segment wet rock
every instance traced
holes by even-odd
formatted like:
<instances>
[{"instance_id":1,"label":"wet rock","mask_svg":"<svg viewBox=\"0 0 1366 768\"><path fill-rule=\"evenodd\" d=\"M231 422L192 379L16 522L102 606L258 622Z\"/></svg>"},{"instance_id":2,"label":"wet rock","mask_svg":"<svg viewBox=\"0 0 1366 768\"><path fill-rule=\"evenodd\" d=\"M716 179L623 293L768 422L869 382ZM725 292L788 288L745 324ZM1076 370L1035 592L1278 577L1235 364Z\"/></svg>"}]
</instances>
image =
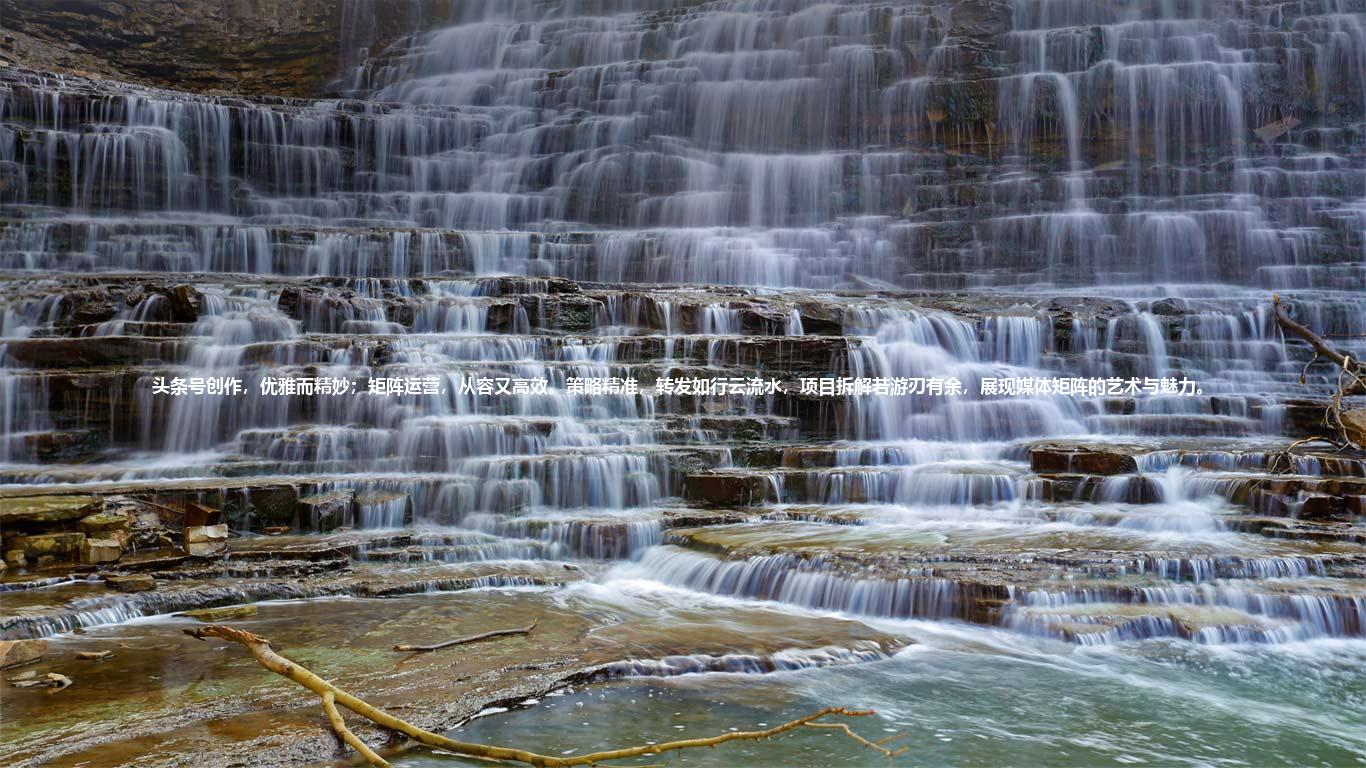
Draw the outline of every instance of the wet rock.
<instances>
[{"instance_id":1,"label":"wet rock","mask_svg":"<svg viewBox=\"0 0 1366 768\"><path fill-rule=\"evenodd\" d=\"M179 361L183 347L182 341L177 339L169 340L147 339L129 336L105 336L74 338L34 338L7 340L7 354L24 367L47 369L62 369L96 367L114 368L138 366L149 360Z\"/></svg>"},{"instance_id":2,"label":"wet rock","mask_svg":"<svg viewBox=\"0 0 1366 768\"><path fill-rule=\"evenodd\" d=\"M73 684L73 682L70 678L58 673L49 673L44 676L12 682L13 687L20 688L46 687L57 690L61 690Z\"/></svg>"},{"instance_id":3,"label":"wet rock","mask_svg":"<svg viewBox=\"0 0 1366 768\"><path fill-rule=\"evenodd\" d=\"M326 493L299 497L297 502L299 509L300 522L312 530L325 531L335 529L345 523L354 497L354 491L346 489Z\"/></svg>"},{"instance_id":4,"label":"wet rock","mask_svg":"<svg viewBox=\"0 0 1366 768\"><path fill-rule=\"evenodd\" d=\"M225 507L224 516L235 528L243 530L267 526L295 525L299 510L298 489L285 485L251 487L245 495L247 503L243 508L235 512L230 503Z\"/></svg>"},{"instance_id":5,"label":"wet rock","mask_svg":"<svg viewBox=\"0 0 1366 768\"><path fill-rule=\"evenodd\" d=\"M1179 316L1187 313L1187 309L1183 300L1168 298L1153 302L1150 309L1151 314L1161 316Z\"/></svg>"},{"instance_id":6,"label":"wet rock","mask_svg":"<svg viewBox=\"0 0 1366 768\"><path fill-rule=\"evenodd\" d=\"M479 278L481 294L494 297L530 294L579 294L582 290L578 283L568 279L556 277L525 277L510 275L493 277Z\"/></svg>"},{"instance_id":7,"label":"wet rock","mask_svg":"<svg viewBox=\"0 0 1366 768\"><path fill-rule=\"evenodd\" d=\"M1078 444L1072 443L1045 443L1032 446L1029 453L1031 471L1038 473L1051 473L1101 475L1131 474L1138 471L1135 455L1146 450L1139 446Z\"/></svg>"},{"instance_id":8,"label":"wet rock","mask_svg":"<svg viewBox=\"0 0 1366 768\"><path fill-rule=\"evenodd\" d=\"M770 485L768 478L764 475L716 472L718 473L697 473L688 476L685 481L685 495L689 500L713 507L748 506L762 502L768 498Z\"/></svg>"},{"instance_id":9,"label":"wet rock","mask_svg":"<svg viewBox=\"0 0 1366 768\"><path fill-rule=\"evenodd\" d=\"M1288 435L1295 437L1325 437L1336 439L1341 439L1325 426L1325 419L1330 402L1323 400L1296 399L1286 401L1284 405L1284 419Z\"/></svg>"},{"instance_id":10,"label":"wet rock","mask_svg":"<svg viewBox=\"0 0 1366 768\"><path fill-rule=\"evenodd\" d=\"M108 576L105 580L106 585L119 592L130 593L148 591L156 589L156 579L150 574L130 574L126 575Z\"/></svg>"},{"instance_id":11,"label":"wet rock","mask_svg":"<svg viewBox=\"0 0 1366 768\"><path fill-rule=\"evenodd\" d=\"M538 327L542 327L570 333L586 333L592 330L598 312L603 306L598 300L579 294L560 294L555 296L524 295L520 297L522 305L526 310L529 317L537 318Z\"/></svg>"},{"instance_id":12,"label":"wet rock","mask_svg":"<svg viewBox=\"0 0 1366 768\"><path fill-rule=\"evenodd\" d=\"M254 616L259 612L256 604L229 606L188 611L181 614L181 615L207 623Z\"/></svg>"},{"instance_id":13,"label":"wet rock","mask_svg":"<svg viewBox=\"0 0 1366 768\"><path fill-rule=\"evenodd\" d=\"M412 519L412 501L408 494L389 491L368 491L354 496L354 520L360 522L362 527L368 528L377 527L392 527L409 523Z\"/></svg>"},{"instance_id":14,"label":"wet rock","mask_svg":"<svg viewBox=\"0 0 1366 768\"><path fill-rule=\"evenodd\" d=\"M83 302L73 309L71 315L72 322L81 325L93 325L113 319L117 313L117 308L113 301L97 301Z\"/></svg>"},{"instance_id":15,"label":"wet rock","mask_svg":"<svg viewBox=\"0 0 1366 768\"><path fill-rule=\"evenodd\" d=\"M221 553L226 549L229 532L227 524L206 526L192 526L184 529L184 548L187 554L194 556L207 556Z\"/></svg>"},{"instance_id":16,"label":"wet rock","mask_svg":"<svg viewBox=\"0 0 1366 768\"><path fill-rule=\"evenodd\" d=\"M1131 313L1130 307L1124 302L1115 299L1076 297L1057 297L1048 301L1043 307L1050 313L1081 317L1093 317L1105 320Z\"/></svg>"},{"instance_id":17,"label":"wet rock","mask_svg":"<svg viewBox=\"0 0 1366 768\"><path fill-rule=\"evenodd\" d=\"M102 447L102 440L93 430L73 429L71 430L54 430L30 433L19 437L24 451L30 453L38 463L72 463L87 459Z\"/></svg>"},{"instance_id":18,"label":"wet rock","mask_svg":"<svg viewBox=\"0 0 1366 768\"><path fill-rule=\"evenodd\" d=\"M198 320L204 296L194 287L189 285L178 285L160 292L167 297L171 310L173 322L192 323Z\"/></svg>"},{"instance_id":19,"label":"wet rock","mask_svg":"<svg viewBox=\"0 0 1366 768\"><path fill-rule=\"evenodd\" d=\"M48 641L41 639L25 639L0 641L0 669L5 669L38 661L43 658L48 647Z\"/></svg>"},{"instance_id":20,"label":"wet rock","mask_svg":"<svg viewBox=\"0 0 1366 768\"><path fill-rule=\"evenodd\" d=\"M1346 499L1341 496L1319 495L1310 495L1301 500L1298 512L1299 516L1311 519L1333 517L1346 513Z\"/></svg>"},{"instance_id":21,"label":"wet rock","mask_svg":"<svg viewBox=\"0 0 1366 768\"><path fill-rule=\"evenodd\" d=\"M715 525L726 525L743 522L755 519L754 515L740 512L728 511L699 511L688 510L667 513L665 521L669 528L684 528L705 527Z\"/></svg>"},{"instance_id":22,"label":"wet rock","mask_svg":"<svg viewBox=\"0 0 1366 768\"><path fill-rule=\"evenodd\" d=\"M842 335L844 326L844 308L821 302L804 302L798 305L798 310L804 333L819 335Z\"/></svg>"},{"instance_id":23,"label":"wet rock","mask_svg":"<svg viewBox=\"0 0 1366 768\"><path fill-rule=\"evenodd\" d=\"M101 661L109 659L113 657L114 653L108 649L103 651L90 651L78 652L77 658L83 660Z\"/></svg>"}]
</instances>

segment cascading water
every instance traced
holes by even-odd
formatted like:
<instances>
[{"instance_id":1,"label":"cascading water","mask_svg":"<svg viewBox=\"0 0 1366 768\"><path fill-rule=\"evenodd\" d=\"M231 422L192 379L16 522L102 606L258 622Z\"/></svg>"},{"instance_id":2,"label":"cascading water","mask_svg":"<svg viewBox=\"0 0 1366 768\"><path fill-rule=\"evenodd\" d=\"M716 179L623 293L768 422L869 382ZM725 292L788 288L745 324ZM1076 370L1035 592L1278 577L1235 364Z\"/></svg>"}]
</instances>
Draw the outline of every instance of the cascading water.
<instances>
[{"instance_id":1,"label":"cascading water","mask_svg":"<svg viewBox=\"0 0 1366 768\"><path fill-rule=\"evenodd\" d=\"M481 0L411 15L408 35L377 48L377 4L348 0L338 12L341 72L319 100L209 96L9 67L0 74L0 495L155 493L221 501L250 530L418 529L409 541L365 548L357 561L408 566L606 560L599 583L657 587L661 602L704 594L904 627L906 620L965 621L1087 646L1146 641L1279 644L1366 637L1362 459L1354 454L1279 458L1336 386L1336 371L1285 340L1269 308L1272 290L1353 358L1366 354L1366 14L1361 0L1048 0L807 3L800 0ZM808 668L888 659L881 650L837 648L754 656L720 651L623 661L605 674L641 676ZM798 391L809 377L954 380L965 392L822 396ZM157 613L159 601L116 597L18 628L35 636ZM1134 380L1137 388L1094 395L989 390L987 382L1060 378ZM781 391L705 394L662 381L778 379ZM242 390L172 396L168 381L238 379ZM1151 391L1142 382L1183 378L1192 392Z\"/></svg>"}]
</instances>

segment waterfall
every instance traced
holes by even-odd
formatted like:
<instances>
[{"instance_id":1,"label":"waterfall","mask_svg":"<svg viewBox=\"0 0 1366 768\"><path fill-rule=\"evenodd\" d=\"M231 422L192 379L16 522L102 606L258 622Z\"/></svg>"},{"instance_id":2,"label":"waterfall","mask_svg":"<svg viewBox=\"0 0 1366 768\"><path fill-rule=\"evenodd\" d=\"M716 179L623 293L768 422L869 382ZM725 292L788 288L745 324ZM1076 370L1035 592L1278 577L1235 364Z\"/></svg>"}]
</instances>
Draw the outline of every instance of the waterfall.
<instances>
[{"instance_id":1,"label":"waterfall","mask_svg":"<svg viewBox=\"0 0 1366 768\"><path fill-rule=\"evenodd\" d=\"M1320 548L1355 552L1362 477L1352 459L1305 453L1278 472L1268 458L1319 420L1337 372L1285 340L1267 306L1272 292L1355 359L1366 353L1366 32L1359 0L1310 0L1281 4L1098 0L807 2L803 0L478 0L429 18L422 3L395 20L371 0L336 4L340 72L319 98L217 96L10 67L0 72L0 492L111 495L139 489L219 500L255 529L422 529L415 543L371 550L367 564L584 560L618 578L864 617L969 620L1088 643L1162 637L1231 642L1360 635L1360 603L1346 599L1356 574L1336 561L1307 566ZM801 668L872 655L838 650L811 660L707 654L632 662L629 674ZM799 391L803 379L935 380L935 389L851 396ZM1079 581L1131 581L1138 573L1159 589L1195 586L1178 601L1125 590L1086 600ZM51 627L93 625L155 611L149 598L93 606ZM748 390L718 395L693 386L708 379ZM1081 382L1067 393L1034 389L1043 380ZM169 395L175 381L204 392Z\"/></svg>"}]
</instances>

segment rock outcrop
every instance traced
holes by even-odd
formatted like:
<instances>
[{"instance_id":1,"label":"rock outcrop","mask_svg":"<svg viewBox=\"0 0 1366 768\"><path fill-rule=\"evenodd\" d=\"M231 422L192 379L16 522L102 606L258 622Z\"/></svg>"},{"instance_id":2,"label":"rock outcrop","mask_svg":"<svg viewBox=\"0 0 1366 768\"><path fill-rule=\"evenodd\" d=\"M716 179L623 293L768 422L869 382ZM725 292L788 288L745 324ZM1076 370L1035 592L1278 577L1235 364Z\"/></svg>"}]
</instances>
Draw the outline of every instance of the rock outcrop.
<instances>
[{"instance_id":1,"label":"rock outcrop","mask_svg":"<svg viewBox=\"0 0 1366 768\"><path fill-rule=\"evenodd\" d=\"M321 95L346 65L358 63L349 54L370 46L378 51L413 29L418 19L439 20L449 12L450 0L120 0L3 0L0 4L0 63L130 81L205 93L233 93L311 97Z\"/></svg>"}]
</instances>

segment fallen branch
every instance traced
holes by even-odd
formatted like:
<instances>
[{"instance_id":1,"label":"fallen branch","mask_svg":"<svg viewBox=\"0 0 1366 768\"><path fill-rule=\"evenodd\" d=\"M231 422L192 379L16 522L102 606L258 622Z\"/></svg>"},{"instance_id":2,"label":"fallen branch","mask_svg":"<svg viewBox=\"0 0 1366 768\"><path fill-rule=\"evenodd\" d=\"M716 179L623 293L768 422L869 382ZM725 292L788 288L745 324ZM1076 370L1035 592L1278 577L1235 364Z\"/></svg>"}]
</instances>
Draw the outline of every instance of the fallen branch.
<instances>
[{"instance_id":1,"label":"fallen branch","mask_svg":"<svg viewBox=\"0 0 1366 768\"><path fill-rule=\"evenodd\" d=\"M1359 394L1355 390L1363 387L1363 378L1366 378L1366 367L1330 345L1324 338L1307 327L1290 318L1278 294L1273 296L1273 305L1276 321L1283 331L1297 337L1306 342L1314 349L1316 358L1321 356L1333 362L1355 381L1353 386L1348 388L1346 395Z\"/></svg>"},{"instance_id":2,"label":"fallen branch","mask_svg":"<svg viewBox=\"0 0 1366 768\"><path fill-rule=\"evenodd\" d=\"M904 747L894 750L883 745L891 739L885 740L881 743L869 740L855 732L846 723L830 723L808 722L803 725L811 728L840 730L852 739L866 748L879 752L888 758L893 758L906 752L910 747Z\"/></svg>"},{"instance_id":3,"label":"fallen branch","mask_svg":"<svg viewBox=\"0 0 1366 768\"><path fill-rule=\"evenodd\" d=\"M1272 474L1278 474L1282 472L1282 462L1284 462L1284 472L1293 474L1296 467L1295 461L1297 457L1294 451L1301 446L1316 442L1327 443L1339 451L1345 449L1346 445L1323 436L1313 436L1294 441L1282 450L1270 455L1267 464L1267 473Z\"/></svg>"},{"instance_id":4,"label":"fallen branch","mask_svg":"<svg viewBox=\"0 0 1366 768\"><path fill-rule=\"evenodd\" d=\"M712 747L732 741L757 741L771 738L805 726L830 727L843 724L817 723L823 718L831 716L862 717L874 714L872 710L853 710L842 707L829 707L765 730L755 731L734 731L711 737L690 739L597 752L566 758L544 755L519 749L457 741L423 729L387 713L342 690L308 670L277 654L264 637L222 625L212 625L183 632L200 640L212 637L240 643L267 669L290 679L322 697L333 727L343 739L360 751L359 741L344 724L334 706L338 704L386 729L402 733L420 743L464 756L491 760L514 761L542 768L567 768L700 747ZM907 749L892 750L858 736L850 728L840 729L860 744L877 750L889 757L904 753ZM387 766L386 762L371 750L360 752L374 766Z\"/></svg>"},{"instance_id":5,"label":"fallen branch","mask_svg":"<svg viewBox=\"0 0 1366 768\"><path fill-rule=\"evenodd\" d=\"M498 637L529 634L537 627L539 619L526 627L495 630L475 635L463 637L431 645L414 645L400 644L393 647L394 651L429 652L454 646L468 644Z\"/></svg>"},{"instance_id":6,"label":"fallen branch","mask_svg":"<svg viewBox=\"0 0 1366 768\"><path fill-rule=\"evenodd\" d=\"M1325 412L1323 424L1340 436L1343 447L1351 446L1366 451L1366 416L1361 408L1353 409L1344 405L1343 398L1366 394L1366 365L1339 351L1327 343L1324 338L1289 317L1278 295L1273 295L1273 311L1278 324L1283 330L1309 343L1316 353L1299 377L1301 382L1305 383L1305 375L1312 364L1321 356L1330 360L1338 366L1337 388Z\"/></svg>"},{"instance_id":7,"label":"fallen branch","mask_svg":"<svg viewBox=\"0 0 1366 768\"><path fill-rule=\"evenodd\" d=\"M387 767L391 765L376 753L347 727L340 713L335 706L335 694L329 691L322 696L322 706L335 732L369 762L373 765Z\"/></svg>"}]
</instances>

